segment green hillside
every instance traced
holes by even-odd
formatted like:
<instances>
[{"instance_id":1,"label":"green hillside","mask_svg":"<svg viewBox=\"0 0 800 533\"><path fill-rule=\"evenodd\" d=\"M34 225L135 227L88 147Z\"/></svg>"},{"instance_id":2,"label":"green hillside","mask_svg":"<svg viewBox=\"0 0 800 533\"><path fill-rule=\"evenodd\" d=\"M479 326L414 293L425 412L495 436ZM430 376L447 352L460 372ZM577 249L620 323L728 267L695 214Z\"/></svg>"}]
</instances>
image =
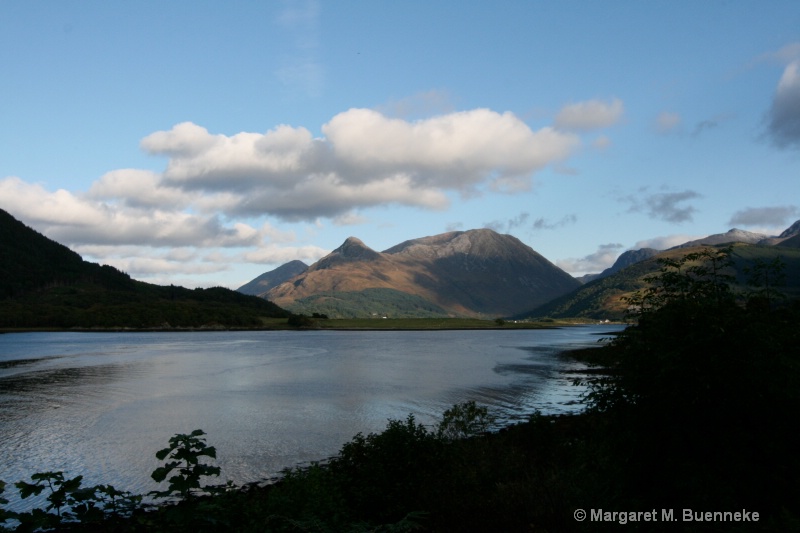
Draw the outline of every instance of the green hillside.
<instances>
[{"instance_id":1,"label":"green hillside","mask_svg":"<svg viewBox=\"0 0 800 533\"><path fill-rule=\"evenodd\" d=\"M628 267L612 275L588 283L578 289L518 316L517 318L575 318L620 320L624 318L627 305L624 299L647 285L644 278L658 272L660 266L658 262L659 258L675 259L688 253L710 247L703 246L695 248L683 248L665 251L651 258ZM777 289L791 299L800 297L800 249L786 246L771 246L744 244L735 244L732 250L732 255L737 283L735 290L745 294L748 290L746 269L754 266L757 261L768 262L779 259L784 266L782 283Z\"/></svg>"},{"instance_id":2,"label":"green hillside","mask_svg":"<svg viewBox=\"0 0 800 533\"><path fill-rule=\"evenodd\" d=\"M285 317L289 313L270 302L220 287L193 290L175 286L159 286L138 281L112 267L84 261L78 254L36 232L0 209L0 328L58 328L125 327L136 328L224 326L248 327L261 326L263 318Z\"/></svg>"},{"instance_id":3,"label":"green hillside","mask_svg":"<svg viewBox=\"0 0 800 533\"><path fill-rule=\"evenodd\" d=\"M344 292L325 292L313 295L296 301L288 308L293 312L310 315L314 313L321 313L333 318L355 318L369 316L385 316L393 318L425 318L444 317L448 316L447 311L436 305L418 296L392 289L384 288L372 288L360 291Z\"/></svg>"}]
</instances>

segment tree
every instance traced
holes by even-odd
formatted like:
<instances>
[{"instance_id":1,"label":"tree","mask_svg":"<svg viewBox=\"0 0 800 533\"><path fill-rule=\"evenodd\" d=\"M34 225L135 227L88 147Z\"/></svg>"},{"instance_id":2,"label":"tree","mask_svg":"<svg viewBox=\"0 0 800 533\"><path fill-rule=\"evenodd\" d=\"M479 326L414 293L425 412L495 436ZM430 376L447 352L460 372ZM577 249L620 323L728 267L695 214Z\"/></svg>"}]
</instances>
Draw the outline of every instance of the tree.
<instances>
[{"instance_id":1,"label":"tree","mask_svg":"<svg viewBox=\"0 0 800 533\"><path fill-rule=\"evenodd\" d=\"M744 501L757 502L766 509L774 505L776 491L794 493L800 465L795 452L800 444L792 423L800 413L800 307L796 305L771 311L740 305L734 298L727 269L729 264L728 250L710 251L662 262L662 271L650 278L651 285L638 296L641 309L636 322L610 343L606 349L607 373L592 379L587 401L591 412L606 414L615 462L626 467L616 474L632 486L627 490L653 495L650 503L693 505L733 505ZM775 488L772 499L758 488L767 484Z\"/></svg>"}]
</instances>

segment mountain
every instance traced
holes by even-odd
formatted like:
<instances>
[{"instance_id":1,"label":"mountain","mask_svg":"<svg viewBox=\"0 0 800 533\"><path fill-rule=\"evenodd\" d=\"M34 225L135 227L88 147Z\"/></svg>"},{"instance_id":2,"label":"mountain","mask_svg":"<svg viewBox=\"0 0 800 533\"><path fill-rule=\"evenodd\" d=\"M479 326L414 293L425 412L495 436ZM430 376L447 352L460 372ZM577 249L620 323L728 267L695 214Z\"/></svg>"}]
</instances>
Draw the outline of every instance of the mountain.
<instances>
[{"instance_id":1,"label":"mountain","mask_svg":"<svg viewBox=\"0 0 800 533\"><path fill-rule=\"evenodd\" d=\"M579 278L582 283L585 283L606 277L632 265L650 258L659 253L661 251L651 248L644 248L636 250L629 250L624 252L620 255L612 266L597 274L589 274Z\"/></svg>"},{"instance_id":2,"label":"mountain","mask_svg":"<svg viewBox=\"0 0 800 533\"><path fill-rule=\"evenodd\" d=\"M175 286L159 286L138 281L110 266L85 261L75 252L28 227L5 211L0 210L0 327L24 328L37 327L45 328L144 327L261 326L264 318L288 316L287 312L266 300L219 287L193 290Z\"/></svg>"},{"instance_id":3,"label":"mountain","mask_svg":"<svg viewBox=\"0 0 800 533\"><path fill-rule=\"evenodd\" d=\"M452 232L406 241L381 252L375 251L355 237L350 237L338 248L312 265L304 272L261 294L276 304L296 312L318 312L334 316L366 316L390 313L394 316L508 316L545 302L577 287L580 283L514 237L485 229L476 230Z\"/></svg>"},{"instance_id":4,"label":"mountain","mask_svg":"<svg viewBox=\"0 0 800 533\"><path fill-rule=\"evenodd\" d=\"M788 238L800 235L800 220L798 220L792 224L792 225L779 235L779 238Z\"/></svg>"},{"instance_id":5,"label":"mountain","mask_svg":"<svg viewBox=\"0 0 800 533\"><path fill-rule=\"evenodd\" d=\"M732 243L741 243L756 244L769 238L766 234L756 233L734 228L725 233L710 235L706 237L684 243L673 248L687 248L705 245L716 245Z\"/></svg>"},{"instance_id":6,"label":"mountain","mask_svg":"<svg viewBox=\"0 0 800 533\"><path fill-rule=\"evenodd\" d=\"M676 260L687 254L708 248L708 245L694 247L675 247L632 265L606 277L589 282L576 290L555 299L539 307L518 315L514 318L558 318L623 319L628 304L623 299L648 286L643 278L657 273L662 266L657 262L660 258ZM732 258L734 262L734 274L736 278L736 290L749 291L747 270L759 263L768 264L777 258L785 266L783 283L775 288L790 298L800 298L800 248L780 245L776 246L770 245L738 243L732 247Z\"/></svg>"},{"instance_id":7,"label":"mountain","mask_svg":"<svg viewBox=\"0 0 800 533\"><path fill-rule=\"evenodd\" d=\"M798 243L800 240L800 220L798 220L779 235L774 237L770 237L760 242L760 244L771 245L778 245L783 246L798 247Z\"/></svg>"},{"instance_id":8,"label":"mountain","mask_svg":"<svg viewBox=\"0 0 800 533\"><path fill-rule=\"evenodd\" d=\"M786 242L785 246L798 246L797 240L792 241L791 238L800 235L800 219L778 236L772 237L759 233L750 232L734 228L725 233L709 235L703 238L690 241L674 247L672 249L680 249L706 245L717 245L735 243L741 243L771 245L776 245ZM645 247L644 249L627 251L620 255L613 266L598 274L588 274L577 278L584 284L607 276L635 263L647 259L660 251Z\"/></svg>"},{"instance_id":9,"label":"mountain","mask_svg":"<svg viewBox=\"0 0 800 533\"><path fill-rule=\"evenodd\" d=\"M276 286L304 272L308 269L308 265L296 259L273 270L263 274L237 289L240 293L251 295L259 295L264 293Z\"/></svg>"}]
</instances>

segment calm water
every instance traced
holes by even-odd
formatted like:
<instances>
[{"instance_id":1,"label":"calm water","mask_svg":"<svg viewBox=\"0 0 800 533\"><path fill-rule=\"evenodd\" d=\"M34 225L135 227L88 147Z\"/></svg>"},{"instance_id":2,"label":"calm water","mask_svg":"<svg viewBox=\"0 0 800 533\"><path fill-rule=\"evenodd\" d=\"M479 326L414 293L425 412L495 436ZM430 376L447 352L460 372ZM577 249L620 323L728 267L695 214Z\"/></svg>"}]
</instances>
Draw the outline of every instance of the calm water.
<instances>
[{"instance_id":1,"label":"calm water","mask_svg":"<svg viewBox=\"0 0 800 533\"><path fill-rule=\"evenodd\" d=\"M158 488L148 475L159 464L154 455L172 435L201 428L207 432L207 442L217 447L221 479L241 483L269 478L283 468L333 455L358 432L382 431L388 418L403 419L412 412L422 423L433 424L443 411L455 403L471 399L489 407L502 423L524 418L536 409L548 413L573 411L581 391L561 371L583 367L558 355L563 349L594 344L614 326L588 326L551 330L393 332L372 331L117 333L24 333L0 335L0 479L13 483L39 471L64 470L69 476L83 474L87 484L107 483L141 494Z\"/></svg>"}]
</instances>

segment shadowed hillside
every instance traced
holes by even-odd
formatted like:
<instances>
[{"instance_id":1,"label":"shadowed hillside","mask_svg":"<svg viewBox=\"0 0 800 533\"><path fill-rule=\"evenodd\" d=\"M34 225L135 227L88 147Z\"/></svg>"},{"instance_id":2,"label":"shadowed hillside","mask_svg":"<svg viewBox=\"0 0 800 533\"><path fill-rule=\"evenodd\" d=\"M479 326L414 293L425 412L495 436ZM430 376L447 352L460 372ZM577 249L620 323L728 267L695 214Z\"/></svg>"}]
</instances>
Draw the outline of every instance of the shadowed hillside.
<instances>
[{"instance_id":1,"label":"shadowed hillside","mask_svg":"<svg viewBox=\"0 0 800 533\"><path fill-rule=\"evenodd\" d=\"M572 292L517 316L521 318L535 317L605 319L618 320L624 318L628 303L624 300L648 285L644 278L655 274L660 270L659 258L672 259L708 248L718 249L722 246L697 246L693 247L680 247L662 252L643 261L634 264L612 275L592 281ZM777 260L785 265L783 279L778 289L789 298L800 297L800 249L782 245L774 246L737 244L732 247L733 272L736 282L734 290L744 294L749 290L747 269L752 269L758 262L767 263Z\"/></svg>"},{"instance_id":2,"label":"shadowed hillside","mask_svg":"<svg viewBox=\"0 0 800 533\"><path fill-rule=\"evenodd\" d=\"M13 328L125 327L138 328L146 327L261 326L262 318L287 316L287 312L268 301L219 287L193 290L175 286L159 286L138 281L110 266L85 261L76 253L31 229L4 211L0 209L0 327Z\"/></svg>"}]
</instances>

